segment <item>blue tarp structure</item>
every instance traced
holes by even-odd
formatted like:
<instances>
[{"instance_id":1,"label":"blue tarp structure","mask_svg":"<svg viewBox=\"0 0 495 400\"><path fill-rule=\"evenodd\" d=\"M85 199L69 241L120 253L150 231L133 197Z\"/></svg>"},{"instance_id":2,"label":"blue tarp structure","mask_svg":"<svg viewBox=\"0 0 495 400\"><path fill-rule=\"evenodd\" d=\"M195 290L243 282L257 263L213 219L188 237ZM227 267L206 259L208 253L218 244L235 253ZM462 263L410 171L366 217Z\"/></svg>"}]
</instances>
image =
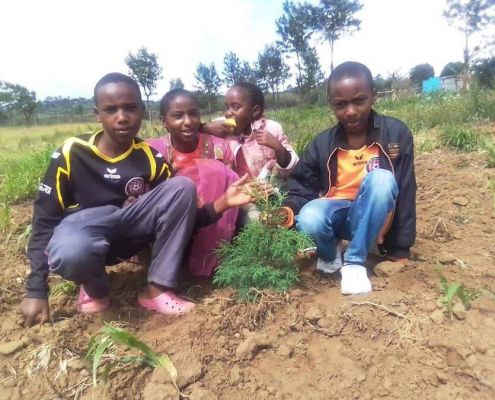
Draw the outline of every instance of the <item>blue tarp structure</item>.
<instances>
[{"instance_id":1,"label":"blue tarp structure","mask_svg":"<svg viewBox=\"0 0 495 400\"><path fill-rule=\"evenodd\" d=\"M441 79L437 77L432 77L427 80L422 81L422 89L423 93L430 93L441 90L442 86Z\"/></svg>"}]
</instances>

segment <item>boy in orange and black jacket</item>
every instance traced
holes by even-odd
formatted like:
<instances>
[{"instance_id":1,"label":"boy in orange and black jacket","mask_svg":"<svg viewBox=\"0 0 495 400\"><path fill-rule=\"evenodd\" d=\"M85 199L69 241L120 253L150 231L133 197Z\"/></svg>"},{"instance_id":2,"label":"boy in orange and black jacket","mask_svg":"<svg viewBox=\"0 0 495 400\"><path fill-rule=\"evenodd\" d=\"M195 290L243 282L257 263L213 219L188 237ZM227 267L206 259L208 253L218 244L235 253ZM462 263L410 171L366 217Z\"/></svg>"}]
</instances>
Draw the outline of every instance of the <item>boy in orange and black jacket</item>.
<instances>
[{"instance_id":1,"label":"boy in orange and black jacket","mask_svg":"<svg viewBox=\"0 0 495 400\"><path fill-rule=\"evenodd\" d=\"M379 249L391 259L402 260L410 256L410 247L414 244L416 231L416 216L415 205L416 185L414 167L413 139L410 130L399 120L376 113L372 108L375 98L371 71L361 63L349 62L337 66L330 76L328 87L329 102L339 122L336 126L321 133L309 145L288 181L288 196L284 208L287 214L287 227L295 223L296 228L309 234L316 243L318 256L317 269L325 274L342 270L342 294L354 294L371 292L371 285L364 266L368 251L375 240L379 245ZM342 261L340 243L342 239L351 240Z\"/></svg>"}]
</instances>

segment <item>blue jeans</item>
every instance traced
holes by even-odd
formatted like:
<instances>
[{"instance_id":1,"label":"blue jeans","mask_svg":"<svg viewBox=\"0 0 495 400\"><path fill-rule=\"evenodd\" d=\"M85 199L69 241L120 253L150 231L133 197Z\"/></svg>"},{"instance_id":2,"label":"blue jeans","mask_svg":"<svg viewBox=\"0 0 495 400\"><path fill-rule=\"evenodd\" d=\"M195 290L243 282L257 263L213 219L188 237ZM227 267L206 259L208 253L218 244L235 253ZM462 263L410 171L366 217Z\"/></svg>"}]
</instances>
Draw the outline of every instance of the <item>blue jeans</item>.
<instances>
[{"instance_id":1,"label":"blue jeans","mask_svg":"<svg viewBox=\"0 0 495 400\"><path fill-rule=\"evenodd\" d=\"M318 257L325 261L333 261L336 256L336 245L342 239L351 240L344 256L344 264L355 264L364 266L368 252L385 222L388 214L394 209L395 201L398 194L398 187L394 176L390 171L382 169L375 169L366 175L361 184L355 200L336 200L325 198L315 199L304 205L295 219L297 229L308 234L316 243Z\"/></svg>"}]
</instances>

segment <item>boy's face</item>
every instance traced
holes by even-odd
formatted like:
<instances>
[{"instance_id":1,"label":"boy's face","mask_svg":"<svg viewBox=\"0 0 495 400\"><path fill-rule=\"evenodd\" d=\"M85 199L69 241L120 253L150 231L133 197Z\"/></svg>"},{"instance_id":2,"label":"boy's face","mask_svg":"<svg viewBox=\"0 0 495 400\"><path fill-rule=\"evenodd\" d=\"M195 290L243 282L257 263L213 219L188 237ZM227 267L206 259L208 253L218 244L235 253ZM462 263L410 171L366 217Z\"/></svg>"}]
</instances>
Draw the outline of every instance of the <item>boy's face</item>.
<instances>
[{"instance_id":1,"label":"boy's face","mask_svg":"<svg viewBox=\"0 0 495 400\"><path fill-rule=\"evenodd\" d=\"M237 87L233 87L227 91L225 98L225 109L224 116L227 118L234 118L236 122L236 126L234 133L238 135L250 133L251 122L260 117L260 109L259 105L254 106L252 105L248 94L243 88Z\"/></svg>"},{"instance_id":2,"label":"boy's face","mask_svg":"<svg viewBox=\"0 0 495 400\"><path fill-rule=\"evenodd\" d=\"M109 83L102 86L97 90L95 112L97 116L97 121L102 123L104 133L110 141L118 146L129 145L132 143L134 137L138 134L144 114L144 106L141 99L140 94L133 85L123 82Z\"/></svg>"},{"instance_id":3,"label":"boy's face","mask_svg":"<svg viewBox=\"0 0 495 400\"><path fill-rule=\"evenodd\" d=\"M337 119L343 126L346 133L351 135L366 134L368 130L369 118L375 98L373 90L371 89L364 76L358 77L347 77L331 84L329 88L329 99L330 105Z\"/></svg>"},{"instance_id":4,"label":"boy's face","mask_svg":"<svg viewBox=\"0 0 495 400\"><path fill-rule=\"evenodd\" d=\"M195 144L197 138L200 125L200 112L196 103L191 97L187 96L179 95L172 100L162 121L164 126L173 138L174 142L186 145L189 144Z\"/></svg>"}]
</instances>

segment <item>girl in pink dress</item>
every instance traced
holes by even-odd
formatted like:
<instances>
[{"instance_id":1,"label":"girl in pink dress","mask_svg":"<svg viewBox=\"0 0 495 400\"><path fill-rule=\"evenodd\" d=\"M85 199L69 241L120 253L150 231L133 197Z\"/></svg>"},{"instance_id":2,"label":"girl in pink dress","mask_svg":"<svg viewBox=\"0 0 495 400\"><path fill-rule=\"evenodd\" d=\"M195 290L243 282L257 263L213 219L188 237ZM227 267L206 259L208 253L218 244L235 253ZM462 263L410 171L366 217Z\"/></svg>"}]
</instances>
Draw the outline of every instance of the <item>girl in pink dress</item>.
<instances>
[{"instance_id":1,"label":"girl in pink dress","mask_svg":"<svg viewBox=\"0 0 495 400\"><path fill-rule=\"evenodd\" d=\"M165 94L160 103L160 109L163 125L170 134L160 138L148 139L148 143L163 154L166 160L171 164L177 175L186 176L194 181L197 188L199 207L215 201L226 192L227 188L239 180L239 176L229 168L235 161L227 142L223 139L200 133L199 129L201 124L199 108L195 96L191 93L182 89L176 89ZM193 237L187 263L189 275L200 277L210 277L218 263L215 250L221 242L231 240L234 234L238 210L238 206L225 210L216 223L197 230Z\"/></svg>"}]
</instances>

